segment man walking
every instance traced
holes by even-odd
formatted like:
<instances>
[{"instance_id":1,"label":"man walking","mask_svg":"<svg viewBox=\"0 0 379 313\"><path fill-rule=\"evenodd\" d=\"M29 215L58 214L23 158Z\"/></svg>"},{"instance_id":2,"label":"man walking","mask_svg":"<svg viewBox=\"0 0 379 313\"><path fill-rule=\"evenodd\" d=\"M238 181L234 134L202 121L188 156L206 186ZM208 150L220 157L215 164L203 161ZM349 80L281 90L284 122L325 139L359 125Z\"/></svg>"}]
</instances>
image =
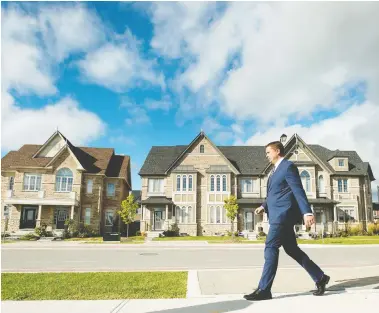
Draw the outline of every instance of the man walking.
<instances>
[{"instance_id":1,"label":"man walking","mask_svg":"<svg viewBox=\"0 0 379 313\"><path fill-rule=\"evenodd\" d=\"M264 257L265 261L262 275L257 289L253 293L243 296L247 300L265 300L272 299L271 289L276 273L278 265L279 249L283 245L285 252L300 264L309 274L316 284L317 290L313 293L316 297L324 294L326 285L330 279L297 245L294 229L294 225L301 217L308 228L314 223L314 217L303 188L297 167L290 161L283 158L284 154L284 147L281 142L275 141L266 145L266 156L273 165L273 168L269 177L267 189L267 196L266 200L260 207L255 210L255 214L267 213L270 226L265 245Z\"/></svg>"}]
</instances>

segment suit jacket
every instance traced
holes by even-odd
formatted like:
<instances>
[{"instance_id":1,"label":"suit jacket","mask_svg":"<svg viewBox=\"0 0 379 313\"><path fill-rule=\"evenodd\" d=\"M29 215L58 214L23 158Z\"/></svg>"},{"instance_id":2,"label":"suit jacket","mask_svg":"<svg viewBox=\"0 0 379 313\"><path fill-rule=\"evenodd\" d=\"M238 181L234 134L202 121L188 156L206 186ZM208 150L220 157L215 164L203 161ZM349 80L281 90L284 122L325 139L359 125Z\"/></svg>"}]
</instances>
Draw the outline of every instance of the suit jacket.
<instances>
[{"instance_id":1,"label":"suit jacket","mask_svg":"<svg viewBox=\"0 0 379 313\"><path fill-rule=\"evenodd\" d=\"M303 215L312 212L303 187L297 167L290 161L286 159L283 159L276 170L269 178L267 189L267 196L266 200L262 205L268 215L269 223L272 224L288 224L293 225L302 221Z\"/></svg>"}]
</instances>

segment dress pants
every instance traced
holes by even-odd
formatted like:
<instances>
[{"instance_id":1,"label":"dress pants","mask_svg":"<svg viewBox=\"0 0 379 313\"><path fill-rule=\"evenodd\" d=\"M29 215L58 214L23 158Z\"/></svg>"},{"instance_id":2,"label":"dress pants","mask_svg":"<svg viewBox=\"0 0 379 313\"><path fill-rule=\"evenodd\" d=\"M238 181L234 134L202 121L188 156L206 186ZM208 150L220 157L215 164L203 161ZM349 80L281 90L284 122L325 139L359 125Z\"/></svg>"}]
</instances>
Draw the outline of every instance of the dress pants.
<instances>
[{"instance_id":1,"label":"dress pants","mask_svg":"<svg viewBox=\"0 0 379 313\"><path fill-rule=\"evenodd\" d=\"M298 247L294 230L293 225L277 224L272 224L270 226L265 245L264 255L265 261L262 276L259 285L259 289L267 291L270 291L277 271L279 254L279 249L282 245L286 253L301 265L308 273L315 282L320 281L324 274L322 270Z\"/></svg>"}]
</instances>

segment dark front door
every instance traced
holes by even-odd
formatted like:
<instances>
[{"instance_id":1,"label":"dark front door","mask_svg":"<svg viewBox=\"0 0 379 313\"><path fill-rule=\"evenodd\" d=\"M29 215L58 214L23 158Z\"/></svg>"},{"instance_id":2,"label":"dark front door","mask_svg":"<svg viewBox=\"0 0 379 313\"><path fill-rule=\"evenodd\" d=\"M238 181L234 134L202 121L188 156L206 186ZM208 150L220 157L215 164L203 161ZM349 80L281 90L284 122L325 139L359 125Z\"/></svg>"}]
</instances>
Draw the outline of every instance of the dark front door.
<instances>
[{"instance_id":1,"label":"dark front door","mask_svg":"<svg viewBox=\"0 0 379 313\"><path fill-rule=\"evenodd\" d=\"M29 207L24 207L23 212L21 227L22 228L35 228L36 226L36 218L37 208Z\"/></svg>"},{"instance_id":2,"label":"dark front door","mask_svg":"<svg viewBox=\"0 0 379 313\"><path fill-rule=\"evenodd\" d=\"M155 211L154 214L154 230L162 230L163 227L162 222L163 212L161 211Z\"/></svg>"},{"instance_id":3,"label":"dark front door","mask_svg":"<svg viewBox=\"0 0 379 313\"><path fill-rule=\"evenodd\" d=\"M55 212L56 228L57 229L64 229L65 222L69 217L69 209L65 207L57 207Z\"/></svg>"}]
</instances>

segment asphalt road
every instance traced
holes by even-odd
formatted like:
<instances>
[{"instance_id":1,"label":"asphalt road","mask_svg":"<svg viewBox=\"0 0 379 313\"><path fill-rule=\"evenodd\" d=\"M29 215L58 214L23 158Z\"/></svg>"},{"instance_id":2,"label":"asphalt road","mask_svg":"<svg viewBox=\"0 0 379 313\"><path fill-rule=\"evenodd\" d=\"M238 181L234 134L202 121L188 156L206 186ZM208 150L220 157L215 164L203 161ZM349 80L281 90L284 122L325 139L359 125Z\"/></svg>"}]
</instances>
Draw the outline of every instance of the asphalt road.
<instances>
[{"instance_id":1,"label":"asphalt road","mask_svg":"<svg viewBox=\"0 0 379 313\"><path fill-rule=\"evenodd\" d=\"M70 246L57 244L41 245L36 244L27 246L12 244L2 245L2 251L1 263L3 272L26 272L69 271L135 271L158 270L196 270L219 269L261 269L264 259L262 246L238 247L206 245L202 246L174 246L170 247L158 246L148 246L134 247L129 245L117 246L93 245L79 244ZM330 246L323 248L302 248L321 268L343 268L379 266L379 246L364 246L334 247ZM299 268L299 265L281 250L279 261L279 267L288 269Z\"/></svg>"}]
</instances>

